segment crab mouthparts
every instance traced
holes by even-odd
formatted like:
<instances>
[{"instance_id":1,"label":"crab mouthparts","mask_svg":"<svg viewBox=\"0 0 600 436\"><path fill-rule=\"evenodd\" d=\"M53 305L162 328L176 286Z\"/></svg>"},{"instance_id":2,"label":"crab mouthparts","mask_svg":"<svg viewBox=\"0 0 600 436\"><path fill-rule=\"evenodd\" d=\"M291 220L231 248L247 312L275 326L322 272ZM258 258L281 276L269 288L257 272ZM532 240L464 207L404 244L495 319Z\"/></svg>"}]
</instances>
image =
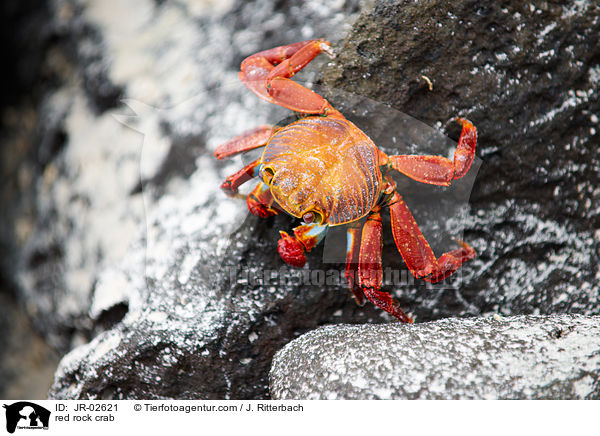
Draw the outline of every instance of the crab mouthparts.
<instances>
[{"instance_id":1,"label":"crab mouthparts","mask_svg":"<svg viewBox=\"0 0 600 436\"><path fill-rule=\"evenodd\" d=\"M270 186L271 190L271 193L274 199L281 207L285 212L295 217L300 218L303 212L306 208L304 204L292 201L293 195L283 193L279 185L274 184Z\"/></svg>"}]
</instances>

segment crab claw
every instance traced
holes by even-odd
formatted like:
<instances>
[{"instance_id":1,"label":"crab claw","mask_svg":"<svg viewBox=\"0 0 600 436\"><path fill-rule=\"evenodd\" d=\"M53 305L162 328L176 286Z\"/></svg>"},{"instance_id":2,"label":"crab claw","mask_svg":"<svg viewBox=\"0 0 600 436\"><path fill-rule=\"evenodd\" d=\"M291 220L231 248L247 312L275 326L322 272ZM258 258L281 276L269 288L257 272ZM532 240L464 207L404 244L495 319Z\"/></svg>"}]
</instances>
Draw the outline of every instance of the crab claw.
<instances>
[{"instance_id":1,"label":"crab claw","mask_svg":"<svg viewBox=\"0 0 600 436\"><path fill-rule=\"evenodd\" d=\"M303 244L294 237L289 235L285 231L280 231L281 238L278 242L278 246L277 248L281 258L288 264L295 267L303 267L306 262L306 257L304 253L305 248L304 248Z\"/></svg>"}]
</instances>

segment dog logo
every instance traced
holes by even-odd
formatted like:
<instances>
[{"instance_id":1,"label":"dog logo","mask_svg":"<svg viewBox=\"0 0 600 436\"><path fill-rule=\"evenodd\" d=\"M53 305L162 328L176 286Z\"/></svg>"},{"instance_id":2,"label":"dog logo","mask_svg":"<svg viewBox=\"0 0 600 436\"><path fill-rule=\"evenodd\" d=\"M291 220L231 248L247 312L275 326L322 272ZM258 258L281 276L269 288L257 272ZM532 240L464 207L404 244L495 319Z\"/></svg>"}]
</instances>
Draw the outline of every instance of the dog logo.
<instances>
[{"instance_id":1,"label":"dog logo","mask_svg":"<svg viewBox=\"0 0 600 436\"><path fill-rule=\"evenodd\" d=\"M6 428L9 433L14 433L16 429L48 429L50 416L50 411L41 406L31 402L22 401L7 405L2 405L6 410Z\"/></svg>"}]
</instances>

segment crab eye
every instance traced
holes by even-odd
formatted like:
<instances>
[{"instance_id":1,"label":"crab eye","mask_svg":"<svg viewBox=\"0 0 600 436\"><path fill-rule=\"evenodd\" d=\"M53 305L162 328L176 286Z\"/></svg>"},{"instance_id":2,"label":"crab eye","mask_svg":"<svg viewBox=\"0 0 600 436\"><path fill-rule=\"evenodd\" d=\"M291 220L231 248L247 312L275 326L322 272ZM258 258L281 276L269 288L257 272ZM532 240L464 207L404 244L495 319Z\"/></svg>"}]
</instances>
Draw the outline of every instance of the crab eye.
<instances>
[{"instance_id":1,"label":"crab eye","mask_svg":"<svg viewBox=\"0 0 600 436\"><path fill-rule=\"evenodd\" d=\"M322 219L322 217L318 212L314 211L310 211L310 212L305 213L302 218L305 224L310 224L314 222L319 223L321 223Z\"/></svg>"},{"instance_id":2,"label":"crab eye","mask_svg":"<svg viewBox=\"0 0 600 436\"><path fill-rule=\"evenodd\" d=\"M274 174L273 170L269 167L267 167L262 170L263 176L263 180L267 185L271 185L271 184Z\"/></svg>"}]
</instances>

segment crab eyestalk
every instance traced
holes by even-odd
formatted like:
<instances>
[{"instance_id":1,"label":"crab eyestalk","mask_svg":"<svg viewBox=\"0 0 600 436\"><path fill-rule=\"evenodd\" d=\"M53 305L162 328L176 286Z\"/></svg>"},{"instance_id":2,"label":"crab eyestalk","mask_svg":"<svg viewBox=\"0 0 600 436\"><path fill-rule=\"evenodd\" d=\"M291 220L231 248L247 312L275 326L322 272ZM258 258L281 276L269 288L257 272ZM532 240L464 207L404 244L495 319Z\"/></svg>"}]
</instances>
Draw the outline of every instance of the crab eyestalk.
<instances>
[{"instance_id":1,"label":"crab eyestalk","mask_svg":"<svg viewBox=\"0 0 600 436\"><path fill-rule=\"evenodd\" d=\"M305 224L294 228L294 236L288 235L285 231L280 231L281 238L278 242L278 251L282 260L288 264L295 267L303 267L306 262L306 257L304 251L310 252L324 237L329 225L324 225L314 222L315 223Z\"/></svg>"}]
</instances>

